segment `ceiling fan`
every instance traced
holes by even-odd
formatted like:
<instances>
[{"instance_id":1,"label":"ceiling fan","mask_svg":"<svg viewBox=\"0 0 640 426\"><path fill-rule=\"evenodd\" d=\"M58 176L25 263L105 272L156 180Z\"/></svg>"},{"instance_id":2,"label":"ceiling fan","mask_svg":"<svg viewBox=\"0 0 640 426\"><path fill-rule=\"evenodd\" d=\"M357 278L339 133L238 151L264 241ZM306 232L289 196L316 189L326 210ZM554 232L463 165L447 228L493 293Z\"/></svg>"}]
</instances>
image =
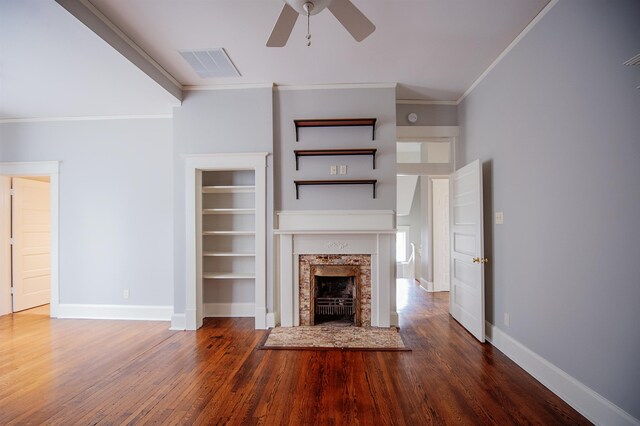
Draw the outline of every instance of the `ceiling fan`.
<instances>
[{"instance_id":1,"label":"ceiling fan","mask_svg":"<svg viewBox=\"0 0 640 426\"><path fill-rule=\"evenodd\" d=\"M307 46L311 44L311 37L309 29L310 17L316 14L327 8L354 38L356 41L360 42L373 33L376 27L350 0L285 0L285 4L278 18L270 36L266 44L269 47L281 47L285 46L292 31L298 16L302 15L307 17Z\"/></svg>"}]
</instances>

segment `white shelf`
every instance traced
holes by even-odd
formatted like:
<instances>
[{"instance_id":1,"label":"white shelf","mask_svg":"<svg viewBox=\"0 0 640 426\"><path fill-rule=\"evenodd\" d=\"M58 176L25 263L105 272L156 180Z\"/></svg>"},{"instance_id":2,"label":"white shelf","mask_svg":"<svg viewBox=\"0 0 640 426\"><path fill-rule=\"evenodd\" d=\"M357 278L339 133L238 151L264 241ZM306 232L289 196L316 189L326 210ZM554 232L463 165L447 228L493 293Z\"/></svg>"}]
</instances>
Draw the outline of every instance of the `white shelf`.
<instances>
[{"instance_id":1,"label":"white shelf","mask_svg":"<svg viewBox=\"0 0 640 426\"><path fill-rule=\"evenodd\" d=\"M201 191L205 194L212 193L251 193L255 192L255 186L237 185L233 186L203 186Z\"/></svg>"},{"instance_id":2,"label":"white shelf","mask_svg":"<svg viewBox=\"0 0 640 426\"><path fill-rule=\"evenodd\" d=\"M206 272L202 274L204 279L255 279L255 273L248 273L226 272Z\"/></svg>"},{"instance_id":3,"label":"white shelf","mask_svg":"<svg viewBox=\"0 0 640 426\"><path fill-rule=\"evenodd\" d=\"M251 208L211 208L207 209L203 209L202 212L204 215L219 214L217 215L223 214L232 215L239 214L255 214L255 209Z\"/></svg>"},{"instance_id":4,"label":"white shelf","mask_svg":"<svg viewBox=\"0 0 640 426\"><path fill-rule=\"evenodd\" d=\"M203 256L208 257L255 257L255 253L245 253L227 252L223 252L205 251L204 253L203 251Z\"/></svg>"},{"instance_id":5,"label":"white shelf","mask_svg":"<svg viewBox=\"0 0 640 426\"><path fill-rule=\"evenodd\" d=\"M204 230L203 235L207 236L208 235L246 235L248 236L255 235L255 231L205 231Z\"/></svg>"}]
</instances>

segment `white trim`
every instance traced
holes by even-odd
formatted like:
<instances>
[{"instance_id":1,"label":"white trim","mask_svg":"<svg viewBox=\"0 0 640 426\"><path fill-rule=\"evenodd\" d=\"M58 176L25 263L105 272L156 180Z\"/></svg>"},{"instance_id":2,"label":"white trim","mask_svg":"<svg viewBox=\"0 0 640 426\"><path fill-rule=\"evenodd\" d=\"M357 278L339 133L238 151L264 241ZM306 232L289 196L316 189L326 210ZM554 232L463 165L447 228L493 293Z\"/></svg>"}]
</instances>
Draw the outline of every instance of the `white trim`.
<instances>
[{"instance_id":1,"label":"white trim","mask_svg":"<svg viewBox=\"0 0 640 426\"><path fill-rule=\"evenodd\" d=\"M59 161L44 161L42 162L30 162L0 163L0 175L16 177L23 176L49 176L50 180L50 242L51 246L50 257L50 316L53 318L58 317L59 311L59 233Z\"/></svg>"},{"instance_id":2,"label":"white trim","mask_svg":"<svg viewBox=\"0 0 640 426\"><path fill-rule=\"evenodd\" d=\"M274 84L274 90L279 91L306 90L316 90L345 89L378 89L391 88L395 89L397 87L397 83L346 83L342 84L318 84L296 85L282 85Z\"/></svg>"},{"instance_id":3,"label":"white trim","mask_svg":"<svg viewBox=\"0 0 640 426\"><path fill-rule=\"evenodd\" d=\"M267 152L256 153L230 153L183 155L185 162L185 269L185 305L186 328L190 330L195 330L202 326L202 321L205 315L205 307L203 302L202 255L202 239L196 237L202 233L202 215L195 213L201 211L201 197L197 196L202 186L202 171L211 170L255 170L255 262L256 266L255 277L255 302L252 316L255 317L255 329L266 329L266 182Z\"/></svg>"},{"instance_id":4,"label":"white trim","mask_svg":"<svg viewBox=\"0 0 640 426\"><path fill-rule=\"evenodd\" d=\"M162 119L173 118L173 114L156 114L154 115L121 115L99 116L84 116L52 117L17 118L8 118L0 119L0 124L9 123L22 123L45 122L79 121L96 120L117 120L140 119Z\"/></svg>"},{"instance_id":5,"label":"white trim","mask_svg":"<svg viewBox=\"0 0 640 426\"><path fill-rule=\"evenodd\" d=\"M169 305L156 306L138 305L106 305L84 304L59 304L58 318L77 319L97 319L120 320L137 320L160 321L170 321L172 315L173 307Z\"/></svg>"},{"instance_id":6,"label":"white trim","mask_svg":"<svg viewBox=\"0 0 640 426\"><path fill-rule=\"evenodd\" d=\"M11 274L12 271L11 262L11 177L0 175L0 316L12 313Z\"/></svg>"},{"instance_id":7,"label":"white trim","mask_svg":"<svg viewBox=\"0 0 640 426\"><path fill-rule=\"evenodd\" d=\"M266 164L266 157L270 154L267 152L251 152L249 153L224 153L202 154L181 154L180 156L187 161L191 161L197 166L210 167L214 167L218 170L229 169L238 169L244 166L247 171L258 165L259 166ZM237 167L227 164L228 162L236 163L241 162L243 163ZM247 158L255 160L249 165L247 165Z\"/></svg>"},{"instance_id":8,"label":"white trim","mask_svg":"<svg viewBox=\"0 0 640 426\"><path fill-rule=\"evenodd\" d=\"M425 100L421 100L415 99L417 100L407 99L397 99L396 102L397 105L431 105L452 106L456 106L458 102L454 100L452 101L447 101Z\"/></svg>"},{"instance_id":9,"label":"white trim","mask_svg":"<svg viewBox=\"0 0 640 426\"><path fill-rule=\"evenodd\" d=\"M184 314L173 314L171 317L171 323L170 330L174 330L179 331L186 330L186 315Z\"/></svg>"},{"instance_id":10,"label":"white trim","mask_svg":"<svg viewBox=\"0 0 640 426\"><path fill-rule=\"evenodd\" d=\"M594 424L605 425L640 425L640 421L613 403L528 348L487 321L486 326L486 338L490 343L541 383Z\"/></svg>"},{"instance_id":11,"label":"white trim","mask_svg":"<svg viewBox=\"0 0 640 426\"><path fill-rule=\"evenodd\" d=\"M275 328L276 324L275 318L275 314L272 312L270 313L268 313L266 317L266 324L267 328Z\"/></svg>"},{"instance_id":12,"label":"white trim","mask_svg":"<svg viewBox=\"0 0 640 426\"><path fill-rule=\"evenodd\" d=\"M224 90L229 90L252 89L268 88L270 89L274 87L274 83L247 83L245 84L240 83L236 84L232 84L210 85L183 85L182 89L186 91L201 91Z\"/></svg>"},{"instance_id":13,"label":"white trim","mask_svg":"<svg viewBox=\"0 0 640 426\"><path fill-rule=\"evenodd\" d=\"M398 142L407 141L412 142L421 140L421 138L447 138L459 136L459 126L397 126L396 131L396 138Z\"/></svg>"},{"instance_id":14,"label":"white trim","mask_svg":"<svg viewBox=\"0 0 640 426\"><path fill-rule=\"evenodd\" d=\"M256 308L254 303L204 303L204 317L254 317Z\"/></svg>"},{"instance_id":15,"label":"white trim","mask_svg":"<svg viewBox=\"0 0 640 426\"><path fill-rule=\"evenodd\" d=\"M305 232L316 233L323 230L327 233L336 233L334 232L346 233L367 231L367 233L376 233L379 231L390 231L395 232L395 222L396 216L394 210L301 210L299 211L291 210L277 212L278 229L273 231L279 233L288 232L301 233Z\"/></svg>"},{"instance_id":16,"label":"white trim","mask_svg":"<svg viewBox=\"0 0 640 426\"><path fill-rule=\"evenodd\" d=\"M501 61L524 37L528 32L532 30L539 21L557 4L559 0L551 0L529 23L520 33L498 56L471 85L456 102L456 104L460 104L475 88Z\"/></svg>"},{"instance_id":17,"label":"white trim","mask_svg":"<svg viewBox=\"0 0 640 426\"><path fill-rule=\"evenodd\" d=\"M422 289L428 292L434 292L433 287L434 289L434 285L433 282L428 281L421 277L420 279L419 277L420 286Z\"/></svg>"}]
</instances>

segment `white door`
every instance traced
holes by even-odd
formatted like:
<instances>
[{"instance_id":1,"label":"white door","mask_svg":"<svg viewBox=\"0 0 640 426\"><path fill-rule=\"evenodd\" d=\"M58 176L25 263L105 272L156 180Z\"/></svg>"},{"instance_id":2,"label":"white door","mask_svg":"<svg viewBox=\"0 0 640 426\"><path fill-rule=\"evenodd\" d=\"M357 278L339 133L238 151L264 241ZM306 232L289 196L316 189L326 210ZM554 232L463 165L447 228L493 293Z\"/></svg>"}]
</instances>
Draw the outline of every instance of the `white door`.
<instances>
[{"instance_id":1,"label":"white door","mask_svg":"<svg viewBox=\"0 0 640 426\"><path fill-rule=\"evenodd\" d=\"M12 205L12 256L13 312L20 311L51 302L50 301L50 183L20 178L14 178L12 186L13 190Z\"/></svg>"},{"instance_id":2,"label":"white door","mask_svg":"<svg viewBox=\"0 0 640 426\"><path fill-rule=\"evenodd\" d=\"M481 342L485 342L484 285L484 263L488 260L483 257L483 227L482 174L480 161L476 160L453 173L451 179L451 215L451 280L450 309L451 315Z\"/></svg>"},{"instance_id":3,"label":"white door","mask_svg":"<svg viewBox=\"0 0 640 426\"><path fill-rule=\"evenodd\" d=\"M450 234L449 229L450 225L449 220L449 179L433 179L432 184L433 192L433 216L434 272L434 291L450 291L450 246L449 242Z\"/></svg>"}]
</instances>

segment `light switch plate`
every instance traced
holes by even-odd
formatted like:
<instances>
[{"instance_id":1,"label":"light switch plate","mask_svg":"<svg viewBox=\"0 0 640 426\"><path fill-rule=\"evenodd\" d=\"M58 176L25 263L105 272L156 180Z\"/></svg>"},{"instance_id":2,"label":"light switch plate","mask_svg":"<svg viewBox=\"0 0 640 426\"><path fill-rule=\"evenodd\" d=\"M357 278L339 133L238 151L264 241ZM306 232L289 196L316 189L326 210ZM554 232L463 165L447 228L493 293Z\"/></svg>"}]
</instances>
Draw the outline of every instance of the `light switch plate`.
<instances>
[{"instance_id":1,"label":"light switch plate","mask_svg":"<svg viewBox=\"0 0 640 426\"><path fill-rule=\"evenodd\" d=\"M503 224L504 222L504 217L503 212L496 212L495 215L495 223L498 224Z\"/></svg>"},{"instance_id":2,"label":"light switch plate","mask_svg":"<svg viewBox=\"0 0 640 426\"><path fill-rule=\"evenodd\" d=\"M330 174L332 175L336 175L337 173L337 166L333 165L331 165L330 168Z\"/></svg>"},{"instance_id":3,"label":"light switch plate","mask_svg":"<svg viewBox=\"0 0 640 426\"><path fill-rule=\"evenodd\" d=\"M348 174L347 173L347 166L345 165L340 165L339 170L339 174L344 175Z\"/></svg>"}]
</instances>

